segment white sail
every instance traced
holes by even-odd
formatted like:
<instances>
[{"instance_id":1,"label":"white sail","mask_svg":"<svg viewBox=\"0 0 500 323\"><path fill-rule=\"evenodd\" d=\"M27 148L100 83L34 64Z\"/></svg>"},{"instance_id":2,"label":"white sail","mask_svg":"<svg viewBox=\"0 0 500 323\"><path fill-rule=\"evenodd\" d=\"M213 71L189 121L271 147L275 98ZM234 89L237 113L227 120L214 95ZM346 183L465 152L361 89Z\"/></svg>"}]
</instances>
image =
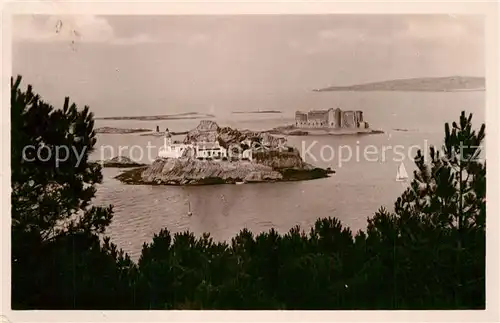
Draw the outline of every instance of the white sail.
<instances>
[{"instance_id":1,"label":"white sail","mask_svg":"<svg viewBox=\"0 0 500 323\"><path fill-rule=\"evenodd\" d=\"M404 181L408 179L408 175L405 168L403 163L401 161L401 163L398 168L397 173L396 180L399 181Z\"/></svg>"}]
</instances>

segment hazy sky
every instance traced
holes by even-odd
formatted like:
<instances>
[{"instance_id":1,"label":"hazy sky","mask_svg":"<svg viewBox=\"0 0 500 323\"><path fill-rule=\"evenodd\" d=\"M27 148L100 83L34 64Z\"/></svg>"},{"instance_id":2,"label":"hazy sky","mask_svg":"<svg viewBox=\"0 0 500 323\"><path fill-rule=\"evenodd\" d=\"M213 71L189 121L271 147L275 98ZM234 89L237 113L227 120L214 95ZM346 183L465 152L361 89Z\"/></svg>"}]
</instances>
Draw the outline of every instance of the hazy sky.
<instances>
[{"instance_id":1,"label":"hazy sky","mask_svg":"<svg viewBox=\"0 0 500 323\"><path fill-rule=\"evenodd\" d=\"M293 104L300 95L308 95L313 88L410 77L462 75L484 76L484 38L483 21L480 17L437 15L319 15L297 16L264 15L246 16L55 16L15 16L13 28L13 75L22 74L25 83L30 82L44 98L58 107L66 95L80 105L90 105L97 116L164 114L186 110L206 112L264 108L280 109Z\"/></svg>"}]
</instances>

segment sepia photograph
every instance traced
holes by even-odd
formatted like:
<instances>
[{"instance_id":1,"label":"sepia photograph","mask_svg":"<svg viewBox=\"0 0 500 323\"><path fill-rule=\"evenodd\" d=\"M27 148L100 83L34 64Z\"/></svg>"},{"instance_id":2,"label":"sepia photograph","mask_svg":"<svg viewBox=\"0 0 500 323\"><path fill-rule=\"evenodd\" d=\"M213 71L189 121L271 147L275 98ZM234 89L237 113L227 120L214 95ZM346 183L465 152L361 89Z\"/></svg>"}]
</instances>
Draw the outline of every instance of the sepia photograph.
<instances>
[{"instance_id":1,"label":"sepia photograph","mask_svg":"<svg viewBox=\"0 0 500 323\"><path fill-rule=\"evenodd\" d=\"M18 310L486 310L486 113L487 97L485 16L473 14L359 14L131 14L16 14L11 16L10 129L10 208L11 309Z\"/></svg>"}]
</instances>

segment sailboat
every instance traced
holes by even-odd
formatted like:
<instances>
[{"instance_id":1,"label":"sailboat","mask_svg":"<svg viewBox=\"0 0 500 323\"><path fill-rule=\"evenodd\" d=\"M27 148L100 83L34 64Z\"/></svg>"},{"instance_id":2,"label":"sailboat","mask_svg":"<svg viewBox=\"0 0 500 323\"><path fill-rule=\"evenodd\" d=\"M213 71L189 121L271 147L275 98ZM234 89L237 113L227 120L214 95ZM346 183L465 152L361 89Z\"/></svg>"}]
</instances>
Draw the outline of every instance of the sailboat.
<instances>
[{"instance_id":1,"label":"sailboat","mask_svg":"<svg viewBox=\"0 0 500 323\"><path fill-rule=\"evenodd\" d=\"M190 201L188 201L188 213L187 214L188 216L192 216L191 207Z\"/></svg>"},{"instance_id":2,"label":"sailboat","mask_svg":"<svg viewBox=\"0 0 500 323\"><path fill-rule=\"evenodd\" d=\"M401 162L398 168L397 172L396 181L407 181L408 179L408 175L405 168L403 163Z\"/></svg>"}]
</instances>

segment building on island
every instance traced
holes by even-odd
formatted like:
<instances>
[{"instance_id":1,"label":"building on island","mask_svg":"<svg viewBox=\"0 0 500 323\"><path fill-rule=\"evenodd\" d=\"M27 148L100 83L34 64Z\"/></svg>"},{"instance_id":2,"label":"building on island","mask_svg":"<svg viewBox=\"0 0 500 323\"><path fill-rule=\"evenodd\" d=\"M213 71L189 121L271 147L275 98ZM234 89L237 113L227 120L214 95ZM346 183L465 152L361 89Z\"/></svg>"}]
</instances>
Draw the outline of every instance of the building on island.
<instances>
[{"instance_id":1,"label":"building on island","mask_svg":"<svg viewBox=\"0 0 500 323\"><path fill-rule=\"evenodd\" d=\"M368 123L364 122L363 117L363 112L359 110L355 111L352 110L348 111L343 111L339 108L335 109L331 108L327 110L312 110L308 112L297 111L295 115L295 126L299 128L332 128L336 129L345 128L369 128Z\"/></svg>"},{"instance_id":2,"label":"building on island","mask_svg":"<svg viewBox=\"0 0 500 323\"><path fill-rule=\"evenodd\" d=\"M166 129L165 136L165 143L159 150L158 157L163 158L171 158L192 157L200 159L225 160L229 158L233 159L252 160L252 149L237 149L229 150L221 146L218 141L212 142L198 142L191 144L180 143L172 141L172 137L168 129Z\"/></svg>"},{"instance_id":3,"label":"building on island","mask_svg":"<svg viewBox=\"0 0 500 323\"><path fill-rule=\"evenodd\" d=\"M243 150L241 154L241 159L244 160L248 160L252 161L253 157L253 153L252 149L245 149L247 150Z\"/></svg>"},{"instance_id":4,"label":"building on island","mask_svg":"<svg viewBox=\"0 0 500 323\"><path fill-rule=\"evenodd\" d=\"M172 137L168 129L166 129L165 136L165 141L163 146L161 146L158 152L158 156L162 158L179 158L183 156L189 148L193 148L193 145L180 143L175 143L172 141Z\"/></svg>"},{"instance_id":5,"label":"building on island","mask_svg":"<svg viewBox=\"0 0 500 323\"><path fill-rule=\"evenodd\" d=\"M196 158L211 159L218 159L227 158L227 150L218 143L220 142L206 142L208 143L200 142L202 143L197 143L194 145L195 155L196 153Z\"/></svg>"}]
</instances>

